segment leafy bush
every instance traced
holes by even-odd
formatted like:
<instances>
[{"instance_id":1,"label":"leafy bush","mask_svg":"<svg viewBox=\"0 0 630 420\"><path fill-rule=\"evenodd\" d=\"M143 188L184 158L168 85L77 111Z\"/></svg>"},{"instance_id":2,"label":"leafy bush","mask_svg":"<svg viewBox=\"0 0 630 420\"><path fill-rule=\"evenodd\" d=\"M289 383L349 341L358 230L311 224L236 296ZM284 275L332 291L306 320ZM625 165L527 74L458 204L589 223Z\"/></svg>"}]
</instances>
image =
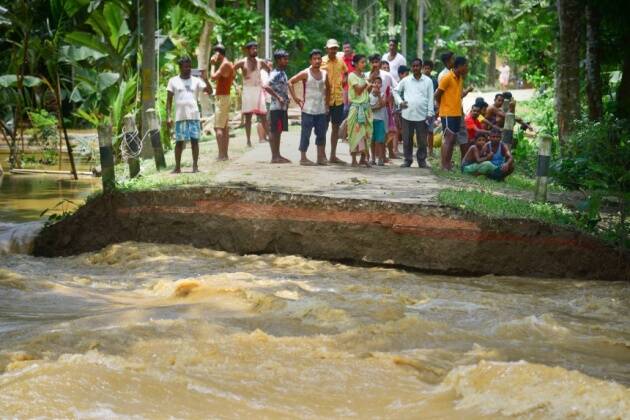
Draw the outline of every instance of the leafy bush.
<instances>
[{"instance_id":1,"label":"leafy bush","mask_svg":"<svg viewBox=\"0 0 630 420\"><path fill-rule=\"evenodd\" d=\"M59 138L57 128L57 118L44 109L33 111L28 113L29 118L33 127L32 136L29 142L30 145L40 146L42 152L42 156L39 163L49 165L56 163L58 155Z\"/></svg>"}]
</instances>

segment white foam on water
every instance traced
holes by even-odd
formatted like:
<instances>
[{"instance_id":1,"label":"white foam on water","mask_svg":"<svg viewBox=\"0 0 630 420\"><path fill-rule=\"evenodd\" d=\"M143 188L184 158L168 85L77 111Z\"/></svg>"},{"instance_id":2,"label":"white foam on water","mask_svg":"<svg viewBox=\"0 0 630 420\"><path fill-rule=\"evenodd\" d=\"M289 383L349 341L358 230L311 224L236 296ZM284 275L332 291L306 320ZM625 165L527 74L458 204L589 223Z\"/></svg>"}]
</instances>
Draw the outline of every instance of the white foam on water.
<instances>
[{"instance_id":1,"label":"white foam on water","mask_svg":"<svg viewBox=\"0 0 630 420\"><path fill-rule=\"evenodd\" d=\"M27 254L31 252L35 238L43 227L43 223L39 221L32 221L34 222L16 223L12 223L0 222L0 255L15 254Z\"/></svg>"}]
</instances>

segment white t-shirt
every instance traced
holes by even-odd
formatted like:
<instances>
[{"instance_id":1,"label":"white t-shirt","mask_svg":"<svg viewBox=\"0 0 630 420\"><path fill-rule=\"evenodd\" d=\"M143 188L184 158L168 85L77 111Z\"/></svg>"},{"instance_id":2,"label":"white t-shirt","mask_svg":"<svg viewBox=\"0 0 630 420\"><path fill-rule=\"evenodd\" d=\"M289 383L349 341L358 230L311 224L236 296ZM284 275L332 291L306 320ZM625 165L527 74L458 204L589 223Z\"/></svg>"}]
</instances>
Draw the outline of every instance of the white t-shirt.
<instances>
[{"instance_id":1,"label":"white t-shirt","mask_svg":"<svg viewBox=\"0 0 630 420\"><path fill-rule=\"evenodd\" d=\"M192 120L200 120L200 114L198 100L199 95L206 87L205 82L200 78L193 76L187 79L183 79L178 75L170 79L167 86L167 91L173 93L175 106L175 121Z\"/></svg>"},{"instance_id":2,"label":"white t-shirt","mask_svg":"<svg viewBox=\"0 0 630 420\"><path fill-rule=\"evenodd\" d=\"M439 83L444 76L450 71L449 69L445 67L438 75L437 79Z\"/></svg>"},{"instance_id":3,"label":"white t-shirt","mask_svg":"<svg viewBox=\"0 0 630 420\"><path fill-rule=\"evenodd\" d=\"M387 52L382 56L382 60L388 61L390 68L390 73L397 83L400 79L398 73L399 67L407 64L405 57L398 52L393 60L389 60L389 52Z\"/></svg>"},{"instance_id":4,"label":"white t-shirt","mask_svg":"<svg viewBox=\"0 0 630 420\"><path fill-rule=\"evenodd\" d=\"M386 121L387 119L387 111L386 106L383 106L383 107L377 110L373 110L373 119ZM379 96L375 95L371 92L369 98L370 102L370 106L372 107L376 106L379 100ZM384 94L381 94L381 99L382 97L385 101L385 97Z\"/></svg>"}]
</instances>

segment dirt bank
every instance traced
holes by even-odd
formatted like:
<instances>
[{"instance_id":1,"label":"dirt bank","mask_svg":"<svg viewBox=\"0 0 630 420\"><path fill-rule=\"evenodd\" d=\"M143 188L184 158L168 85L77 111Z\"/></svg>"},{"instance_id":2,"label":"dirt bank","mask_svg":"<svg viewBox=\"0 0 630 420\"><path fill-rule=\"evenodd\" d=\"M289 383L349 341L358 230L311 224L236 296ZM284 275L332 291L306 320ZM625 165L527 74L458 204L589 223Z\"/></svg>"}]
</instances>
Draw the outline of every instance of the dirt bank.
<instances>
[{"instance_id":1,"label":"dirt bank","mask_svg":"<svg viewBox=\"0 0 630 420\"><path fill-rule=\"evenodd\" d=\"M131 240L135 241L188 244L239 253L267 253L296 254L314 258L398 265L417 269L454 274L485 274L583 278L614 280L628 280L630 271L629 258L620 258L611 248L588 236L572 230L525 220L496 220L470 215L445 207L366 200L338 199L306 195L262 191L240 187L212 187L126 193L118 193L91 201L70 218L44 229L35 241L34 254L41 256L65 256L99 249L109 244Z\"/></svg>"}]
</instances>

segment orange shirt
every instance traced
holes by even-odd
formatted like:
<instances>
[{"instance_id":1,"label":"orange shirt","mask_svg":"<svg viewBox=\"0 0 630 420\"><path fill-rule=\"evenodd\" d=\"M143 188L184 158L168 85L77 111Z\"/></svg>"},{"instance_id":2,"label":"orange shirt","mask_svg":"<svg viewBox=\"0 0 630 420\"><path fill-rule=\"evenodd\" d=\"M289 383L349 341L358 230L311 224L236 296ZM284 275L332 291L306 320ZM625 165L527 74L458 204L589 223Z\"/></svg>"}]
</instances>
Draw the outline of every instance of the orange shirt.
<instances>
[{"instance_id":1,"label":"orange shirt","mask_svg":"<svg viewBox=\"0 0 630 420\"><path fill-rule=\"evenodd\" d=\"M463 83L463 78L456 76L453 70L451 70L440 80L438 89L443 91L440 101L439 114L441 117L462 116L462 105Z\"/></svg>"},{"instance_id":2,"label":"orange shirt","mask_svg":"<svg viewBox=\"0 0 630 420\"><path fill-rule=\"evenodd\" d=\"M337 58L331 61L327 55L322 60L321 70L326 70L329 83L331 90L329 104L331 106L342 105L344 102L343 93L343 81L344 75L349 72L343 59Z\"/></svg>"},{"instance_id":3,"label":"orange shirt","mask_svg":"<svg viewBox=\"0 0 630 420\"><path fill-rule=\"evenodd\" d=\"M216 85L216 90L215 95L230 95L231 88L235 75L234 69L234 65L228 62L227 65L229 66L230 72L229 76L222 76L222 75L217 78Z\"/></svg>"}]
</instances>

